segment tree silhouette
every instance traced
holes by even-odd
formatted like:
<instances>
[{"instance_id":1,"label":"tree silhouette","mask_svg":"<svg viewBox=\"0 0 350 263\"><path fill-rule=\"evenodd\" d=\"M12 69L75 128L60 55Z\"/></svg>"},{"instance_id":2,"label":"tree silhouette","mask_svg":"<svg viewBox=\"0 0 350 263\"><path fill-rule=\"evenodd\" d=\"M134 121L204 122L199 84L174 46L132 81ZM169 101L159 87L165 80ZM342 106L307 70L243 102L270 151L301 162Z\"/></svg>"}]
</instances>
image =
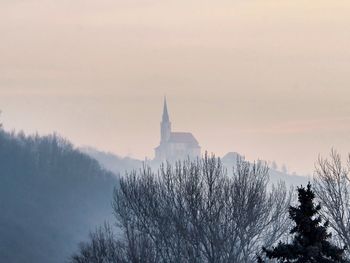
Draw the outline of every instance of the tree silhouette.
<instances>
[{"instance_id":1,"label":"tree silhouette","mask_svg":"<svg viewBox=\"0 0 350 263\"><path fill-rule=\"evenodd\" d=\"M332 234L327 232L328 225L328 221L322 224L320 213L321 206L314 204L315 195L311 188L311 184L309 183L306 189L304 187L298 188L298 196L299 206L295 207L291 206L289 210L290 217L295 223L295 225L289 233L294 236L292 243L288 244L280 242L277 246L271 249L263 248L263 252L268 259L273 259L281 263L326 263L349 262L344 256L345 246L344 248L340 248L332 244L329 240ZM257 261L260 263L264 262L260 256Z\"/></svg>"},{"instance_id":2,"label":"tree silhouette","mask_svg":"<svg viewBox=\"0 0 350 263\"><path fill-rule=\"evenodd\" d=\"M290 204L291 194L282 183L268 189L268 168L264 162L251 163L241 158L237 158L237 163L232 170L232 174L227 174L227 170L223 167L220 158L206 154L202 159L181 161L173 165L169 163L162 165L156 173L150 167L144 166L140 171L133 171L120 178L119 184L114 193L113 206L117 225L120 230L114 241L106 242L111 235L103 229L92 234L89 241L81 246L79 251L71 258L71 263L95 263L99 262L120 263L243 263L251 263L255 261L255 252L263 246L270 246L285 235L290 224L288 218L288 209ZM112 256L117 256L114 261L109 260Z\"/></svg>"}]
</instances>

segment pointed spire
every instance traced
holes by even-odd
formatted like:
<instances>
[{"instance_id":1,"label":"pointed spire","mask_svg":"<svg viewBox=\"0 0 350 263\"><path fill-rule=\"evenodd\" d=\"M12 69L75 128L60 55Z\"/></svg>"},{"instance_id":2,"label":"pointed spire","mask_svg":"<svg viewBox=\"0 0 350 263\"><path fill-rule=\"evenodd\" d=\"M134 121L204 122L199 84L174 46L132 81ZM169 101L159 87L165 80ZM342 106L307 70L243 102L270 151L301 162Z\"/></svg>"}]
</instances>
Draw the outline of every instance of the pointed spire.
<instances>
[{"instance_id":1,"label":"pointed spire","mask_svg":"<svg viewBox=\"0 0 350 263\"><path fill-rule=\"evenodd\" d=\"M166 96L164 96L164 104L163 111L162 122L169 122L169 118L167 106Z\"/></svg>"}]
</instances>

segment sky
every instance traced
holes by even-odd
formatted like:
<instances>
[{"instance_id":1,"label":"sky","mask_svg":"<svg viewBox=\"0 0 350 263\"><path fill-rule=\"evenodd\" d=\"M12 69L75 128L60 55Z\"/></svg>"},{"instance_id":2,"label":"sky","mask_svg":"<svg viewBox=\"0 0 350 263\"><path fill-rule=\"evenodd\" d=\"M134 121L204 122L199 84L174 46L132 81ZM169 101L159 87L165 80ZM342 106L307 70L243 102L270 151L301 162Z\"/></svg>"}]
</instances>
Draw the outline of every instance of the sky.
<instances>
[{"instance_id":1,"label":"sky","mask_svg":"<svg viewBox=\"0 0 350 263\"><path fill-rule=\"evenodd\" d=\"M166 94L173 130L188 131L195 135L203 149L221 156L228 152L238 152L250 159L276 160L279 164L286 163L290 170L301 174L312 173L319 154L327 155L333 147L345 155L350 151L350 15L350 1L336 0L180 0L174 1L164 0L0 0L0 108L2 112L0 119L6 129L43 134L55 132L69 139L77 146L92 146L124 156L139 158L154 158L154 149L159 143L159 128L163 99Z\"/></svg>"}]
</instances>

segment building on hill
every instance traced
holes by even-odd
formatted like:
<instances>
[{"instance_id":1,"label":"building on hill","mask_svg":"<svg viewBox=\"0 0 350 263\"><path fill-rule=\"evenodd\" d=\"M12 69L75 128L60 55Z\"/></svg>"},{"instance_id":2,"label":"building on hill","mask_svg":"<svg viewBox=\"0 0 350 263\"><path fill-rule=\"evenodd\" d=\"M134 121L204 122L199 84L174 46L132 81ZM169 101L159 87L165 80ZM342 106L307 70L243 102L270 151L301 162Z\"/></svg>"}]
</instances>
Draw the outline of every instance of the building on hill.
<instances>
[{"instance_id":1,"label":"building on hill","mask_svg":"<svg viewBox=\"0 0 350 263\"><path fill-rule=\"evenodd\" d=\"M171 124L168 112L166 98L164 98L164 103L162 119L160 126L161 126L161 137L160 144L155 150L155 161L166 161L173 162L178 160L182 160L188 158L188 157L192 159L201 156L201 148L198 142L192 133L186 132L172 132L171 128Z\"/></svg>"}]
</instances>

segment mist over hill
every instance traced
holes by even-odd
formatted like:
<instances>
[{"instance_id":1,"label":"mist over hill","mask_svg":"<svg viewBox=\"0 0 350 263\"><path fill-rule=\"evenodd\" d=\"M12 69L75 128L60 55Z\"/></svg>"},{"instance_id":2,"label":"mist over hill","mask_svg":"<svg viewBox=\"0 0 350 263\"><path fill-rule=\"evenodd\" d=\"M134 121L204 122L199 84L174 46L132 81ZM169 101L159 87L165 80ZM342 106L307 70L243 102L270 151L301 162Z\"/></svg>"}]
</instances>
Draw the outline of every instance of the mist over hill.
<instances>
[{"instance_id":1,"label":"mist over hill","mask_svg":"<svg viewBox=\"0 0 350 263\"><path fill-rule=\"evenodd\" d=\"M143 162L139 160L127 157L121 157L115 154L98 150L96 148L90 147L82 147L78 149L83 153L84 153L97 160L103 168L117 175L119 174L123 175L126 171L129 171L134 169L138 169L143 166L142 165Z\"/></svg>"},{"instance_id":2,"label":"mist over hill","mask_svg":"<svg viewBox=\"0 0 350 263\"><path fill-rule=\"evenodd\" d=\"M128 171L141 168L144 163L149 166L156 171L159 167L159 162L148 160L145 162L127 157L121 157L115 154L108 152L104 152L92 147L79 148L82 152L97 160L101 166L110 171L116 174L124 175ZM269 167L270 182L275 184L280 181L284 181L288 186L295 186L306 185L309 179L308 177L295 174L290 174L286 171L279 170L275 167ZM243 158L245 157L235 152L229 152L222 157L221 160L223 164L230 174L232 168L237 164L237 158Z\"/></svg>"},{"instance_id":3,"label":"mist over hill","mask_svg":"<svg viewBox=\"0 0 350 263\"><path fill-rule=\"evenodd\" d=\"M307 184L310 179L308 177L295 174L290 174L286 171L281 171L279 170L275 167L271 167L271 165L269 165L269 173L270 183L276 184L280 181L281 181L285 182L287 186L294 186L307 185ZM233 152L229 152L221 158L222 161L224 166L229 170L236 165L237 161L237 158L243 158L244 160L244 156L240 155L239 153Z\"/></svg>"},{"instance_id":4,"label":"mist over hill","mask_svg":"<svg viewBox=\"0 0 350 263\"><path fill-rule=\"evenodd\" d=\"M76 248L80 241L86 240L88 233L103 222L112 218L111 200L113 189L117 184L117 178L111 173L101 168L97 161L75 149L69 142L58 136L52 135L43 137L37 136L26 136L22 133L17 134L6 132L0 129L0 256L1 262L17 263L21 262L32 263L45 262L49 263L64 262Z\"/></svg>"}]
</instances>

